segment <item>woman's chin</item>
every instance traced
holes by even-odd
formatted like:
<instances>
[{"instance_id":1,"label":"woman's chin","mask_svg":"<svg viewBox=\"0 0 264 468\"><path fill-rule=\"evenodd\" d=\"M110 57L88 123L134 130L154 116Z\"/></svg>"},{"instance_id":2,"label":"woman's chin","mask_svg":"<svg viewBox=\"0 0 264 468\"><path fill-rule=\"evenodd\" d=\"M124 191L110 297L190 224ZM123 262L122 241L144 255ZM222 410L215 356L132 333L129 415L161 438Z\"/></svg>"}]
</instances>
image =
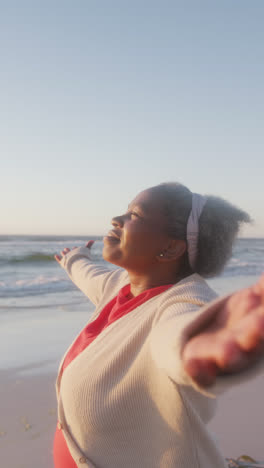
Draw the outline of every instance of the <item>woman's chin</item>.
<instances>
[{"instance_id":1,"label":"woman's chin","mask_svg":"<svg viewBox=\"0 0 264 468\"><path fill-rule=\"evenodd\" d=\"M118 259L120 259L121 255L121 253L119 249L118 248L118 243L112 243L104 242L104 245L102 253L103 259L108 262L119 265Z\"/></svg>"}]
</instances>

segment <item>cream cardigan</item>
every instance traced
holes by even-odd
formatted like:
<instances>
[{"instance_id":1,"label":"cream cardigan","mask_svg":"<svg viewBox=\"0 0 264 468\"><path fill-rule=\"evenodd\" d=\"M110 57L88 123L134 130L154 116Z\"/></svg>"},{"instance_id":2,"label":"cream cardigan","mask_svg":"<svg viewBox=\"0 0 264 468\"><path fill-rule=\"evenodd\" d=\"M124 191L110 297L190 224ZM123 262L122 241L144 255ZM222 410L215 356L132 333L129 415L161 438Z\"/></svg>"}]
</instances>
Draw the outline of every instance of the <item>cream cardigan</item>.
<instances>
[{"instance_id":1,"label":"cream cardigan","mask_svg":"<svg viewBox=\"0 0 264 468\"><path fill-rule=\"evenodd\" d=\"M241 377L223 377L207 392L197 386L184 371L181 360L181 350L189 335L211 316L217 313L218 300L208 305L217 296L198 274L193 274L161 294L149 300L109 326L78 356L69 365L61 377L61 363L57 381L58 418L71 454L78 467L101 468L224 468L226 464L205 425L215 412L215 394L236 381L241 382ZM97 307L90 321L94 320L103 308L129 280L126 272L121 269L111 271L89 260L90 250L82 246L70 252L60 262L72 280L89 298Z\"/></svg>"}]
</instances>

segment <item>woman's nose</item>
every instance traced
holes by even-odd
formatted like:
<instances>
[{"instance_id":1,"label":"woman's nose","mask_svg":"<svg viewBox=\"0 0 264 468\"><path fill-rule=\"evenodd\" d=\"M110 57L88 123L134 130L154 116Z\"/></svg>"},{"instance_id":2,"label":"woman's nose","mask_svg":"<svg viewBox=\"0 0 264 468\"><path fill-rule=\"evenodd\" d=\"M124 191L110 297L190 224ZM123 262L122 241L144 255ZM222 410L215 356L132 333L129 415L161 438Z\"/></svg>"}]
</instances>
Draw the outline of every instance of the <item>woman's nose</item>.
<instances>
[{"instance_id":1,"label":"woman's nose","mask_svg":"<svg viewBox=\"0 0 264 468\"><path fill-rule=\"evenodd\" d=\"M113 226L117 226L122 227L124 223L123 218L122 216L117 216L113 218L112 219L111 223Z\"/></svg>"}]
</instances>

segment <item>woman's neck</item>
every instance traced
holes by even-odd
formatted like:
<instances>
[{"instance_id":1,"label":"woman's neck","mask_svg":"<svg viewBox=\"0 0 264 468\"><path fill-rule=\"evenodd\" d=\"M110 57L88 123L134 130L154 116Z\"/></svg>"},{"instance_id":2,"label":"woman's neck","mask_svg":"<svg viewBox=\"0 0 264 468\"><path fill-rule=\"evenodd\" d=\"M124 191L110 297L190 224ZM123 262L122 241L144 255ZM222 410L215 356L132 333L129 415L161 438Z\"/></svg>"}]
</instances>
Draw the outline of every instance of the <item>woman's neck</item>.
<instances>
[{"instance_id":1,"label":"woman's neck","mask_svg":"<svg viewBox=\"0 0 264 468\"><path fill-rule=\"evenodd\" d=\"M146 275L139 275L134 273L128 272L130 280L130 288L131 294L135 297L137 296L146 290L157 287L170 284L175 284L184 278L186 275L179 274L175 274L175 272L160 276L154 273Z\"/></svg>"}]
</instances>

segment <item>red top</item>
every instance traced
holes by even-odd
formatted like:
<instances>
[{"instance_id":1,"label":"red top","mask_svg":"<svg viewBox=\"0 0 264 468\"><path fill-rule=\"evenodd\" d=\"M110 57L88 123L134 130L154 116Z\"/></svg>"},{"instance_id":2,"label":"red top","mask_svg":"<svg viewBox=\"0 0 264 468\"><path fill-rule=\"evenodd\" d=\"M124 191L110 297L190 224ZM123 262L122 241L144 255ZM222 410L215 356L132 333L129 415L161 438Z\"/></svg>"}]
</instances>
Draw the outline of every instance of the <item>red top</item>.
<instances>
[{"instance_id":1,"label":"red top","mask_svg":"<svg viewBox=\"0 0 264 468\"><path fill-rule=\"evenodd\" d=\"M102 330L137 307L153 297L165 291L170 288L172 284L157 287L147 290L135 297L132 296L130 290L130 283L121 289L116 297L107 304L96 319L90 323L82 330L65 357L62 367L62 372L70 363L76 357L102 332ZM66 444L60 424L58 424L55 434L54 443L54 468L78 468L72 457Z\"/></svg>"}]
</instances>

